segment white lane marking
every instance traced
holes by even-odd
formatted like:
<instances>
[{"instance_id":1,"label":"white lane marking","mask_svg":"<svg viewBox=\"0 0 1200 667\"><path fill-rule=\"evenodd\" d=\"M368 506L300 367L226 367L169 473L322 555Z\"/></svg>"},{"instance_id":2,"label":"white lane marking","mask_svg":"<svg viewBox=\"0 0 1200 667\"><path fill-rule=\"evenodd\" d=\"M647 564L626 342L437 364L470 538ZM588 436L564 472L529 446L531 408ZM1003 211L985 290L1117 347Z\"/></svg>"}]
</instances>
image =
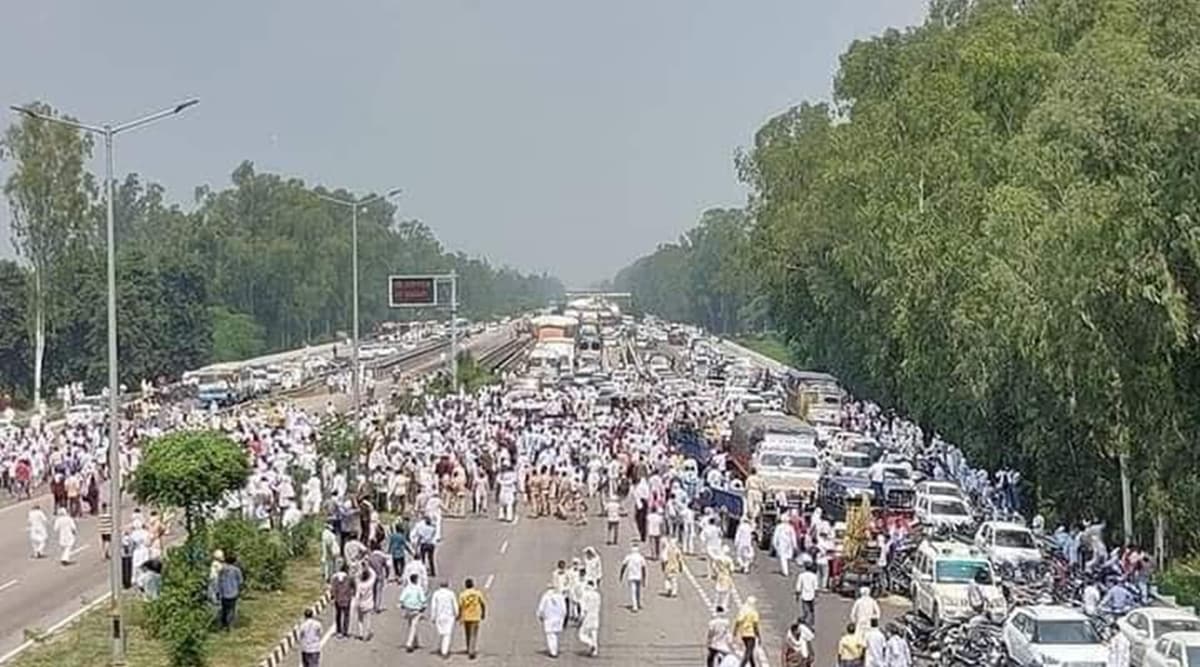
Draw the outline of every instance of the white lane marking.
<instances>
[{"instance_id":1,"label":"white lane marking","mask_svg":"<svg viewBox=\"0 0 1200 667\"><path fill-rule=\"evenodd\" d=\"M105 592L103 595L67 616L48 628L44 634L48 636L54 634L71 623L84 614L107 602L111 594ZM0 664L5 664L33 646L37 643L34 639L30 639L25 641L16 648L0 657Z\"/></svg>"},{"instance_id":2,"label":"white lane marking","mask_svg":"<svg viewBox=\"0 0 1200 667\"><path fill-rule=\"evenodd\" d=\"M501 545L499 549L499 554L505 554L509 546L509 541L505 540Z\"/></svg>"},{"instance_id":3,"label":"white lane marking","mask_svg":"<svg viewBox=\"0 0 1200 667\"><path fill-rule=\"evenodd\" d=\"M1 585L0 586L0 591L5 590L17 584L19 580L13 579Z\"/></svg>"},{"instance_id":4,"label":"white lane marking","mask_svg":"<svg viewBox=\"0 0 1200 667\"><path fill-rule=\"evenodd\" d=\"M686 558L682 560L682 569L685 575L696 591L710 614L715 613L715 604L709 596L703 586L699 582L688 566ZM742 607L743 601L737 589L736 584L731 586L732 599L737 608ZM766 657L767 652L765 650L758 657L762 659L758 661L763 667L771 667ZM736 608L734 609L726 610L726 612L736 614ZM767 635L764 631L762 634Z\"/></svg>"},{"instance_id":5,"label":"white lane marking","mask_svg":"<svg viewBox=\"0 0 1200 667\"><path fill-rule=\"evenodd\" d=\"M320 648L324 648L326 644L334 634L336 629L336 625L331 625L331 627L326 631L321 639Z\"/></svg>"},{"instance_id":6,"label":"white lane marking","mask_svg":"<svg viewBox=\"0 0 1200 667\"><path fill-rule=\"evenodd\" d=\"M485 590L490 589L490 588L494 582L495 576L494 574L489 574L485 582L484 587Z\"/></svg>"}]
</instances>

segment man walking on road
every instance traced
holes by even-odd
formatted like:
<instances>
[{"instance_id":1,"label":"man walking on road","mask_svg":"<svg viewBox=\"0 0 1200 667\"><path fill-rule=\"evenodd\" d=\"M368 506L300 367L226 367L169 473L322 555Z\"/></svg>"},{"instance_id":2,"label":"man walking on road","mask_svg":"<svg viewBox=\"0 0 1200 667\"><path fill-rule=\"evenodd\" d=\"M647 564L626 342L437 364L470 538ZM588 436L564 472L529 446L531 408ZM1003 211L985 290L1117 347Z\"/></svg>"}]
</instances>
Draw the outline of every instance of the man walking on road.
<instances>
[{"instance_id":1,"label":"man walking on road","mask_svg":"<svg viewBox=\"0 0 1200 667\"><path fill-rule=\"evenodd\" d=\"M541 597L537 610L537 618L542 624L546 642L547 654L553 658L558 657L559 647L559 638L565 624L566 612L566 603L562 594L558 589L554 581L551 581Z\"/></svg>"},{"instance_id":2,"label":"man walking on road","mask_svg":"<svg viewBox=\"0 0 1200 667\"><path fill-rule=\"evenodd\" d=\"M101 503L100 508L100 512L97 522L97 531L99 535L103 557L106 561L111 558L111 547L113 531L113 520L111 512L107 503Z\"/></svg>"},{"instance_id":3,"label":"man walking on road","mask_svg":"<svg viewBox=\"0 0 1200 667\"><path fill-rule=\"evenodd\" d=\"M760 618L756 606L756 599L752 595L745 600L734 622L734 633L743 642L744 652L740 663L741 667L757 667L758 663L756 653L760 639Z\"/></svg>"},{"instance_id":4,"label":"man walking on road","mask_svg":"<svg viewBox=\"0 0 1200 667\"><path fill-rule=\"evenodd\" d=\"M600 612L602 603L601 596L594 581L588 580L580 599L581 620L579 630L579 638L582 643L589 648L589 655L595 657L598 653L598 641L600 621Z\"/></svg>"},{"instance_id":5,"label":"man walking on road","mask_svg":"<svg viewBox=\"0 0 1200 667\"><path fill-rule=\"evenodd\" d=\"M72 562L71 559L72 551L76 543L78 533L78 529L75 520L70 516L65 508L59 508L57 517L53 527L58 536L59 545L62 550L60 560L61 564L68 565Z\"/></svg>"},{"instance_id":6,"label":"man walking on road","mask_svg":"<svg viewBox=\"0 0 1200 667\"><path fill-rule=\"evenodd\" d=\"M427 516L412 530L412 539L416 548L417 557L424 562L431 577L436 577L435 552L436 529L431 518Z\"/></svg>"},{"instance_id":7,"label":"man walking on road","mask_svg":"<svg viewBox=\"0 0 1200 667\"><path fill-rule=\"evenodd\" d=\"M617 545L619 537L620 511L620 504L615 495L610 495L604 506L607 526L607 539L606 544L611 545Z\"/></svg>"},{"instance_id":8,"label":"man walking on road","mask_svg":"<svg viewBox=\"0 0 1200 667\"><path fill-rule=\"evenodd\" d=\"M732 653L731 644L731 629L728 619L724 617L725 608L719 605L714 609L714 614L708 625L707 631L706 644L708 652L706 662L706 667L717 667L723 655Z\"/></svg>"},{"instance_id":9,"label":"man walking on road","mask_svg":"<svg viewBox=\"0 0 1200 667\"><path fill-rule=\"evenodd\" d=\"M408 575L408 580L400 594L399 605L403 613L406 626L406 640L405 647L407 652L412 653L418 646L418 629L422 613L427 605L426 592L420 581L419 575L415 574Z\"/></svg>"},{"instance_id":10,"label":"man walking on road","mask_svg":"<svg viewBox=\"0 0 1200 667\"><path fill-rule=\"evenodd\" d=\"M637 542L632 545L630 552L624 559L621 566L620 577L629 584L633 612L639 612L642 606L642 593L646 576L647 564L639 549Z\"/></svg>"},{"instance_id":11,"label":"man walking on road","mask_svg":"<svg viewBox=\"0 0 1200 667\"><path fill-rule=\"evenodd\" d=\"M678 597L678 579L683 567L683 555L681 550L673 537L666 537L661 563L664 576L664 594L668 597Z\"/></svg>"},{"instance_id":12,"label":"man walking on road","mask_svg":"<svg viewBox=\"0 0 1200 667\"><path fill-rule=\"evenodd\" d=\"M355 582L350 578L348 566L343 562L339 571L332 576L330 584L331 588L331 595L335 610L335 633L340 638L345 638L349 636L350 608L355 596Z\"/></svg>"},{"instance_id":13,"label":"man walking on road","mask_svg":"<svg viewBox=\"0 0 1200 667\"><path fill-rule=\"evenodd\" d=\"M29 512L27 518L27 523L32 552L35 559L44 558L46 545L49 535L49 522L45 514L38 505L35 505Z\"/></svg>"},{"instance_id":14,"label":"man walking on road","mask_svg":"<svg viewBox=\"0 0 1200 667\"><path fill-rule=\"evenodd\" d=\"M815 627L815 601L819 584L815 564L808 563L798 576L795 586L795 596L800 605L800 621L810 628Z\"/></svg>"},{"instance_id":15,"label":"man walking on road","mask_svg":"<svg viewBox=\"0 0 1200 667\"><path fill-rule=\"evenodd\" d=\"M467 578L464 583L464 589L458 596L458 612L463 625L467 653L470 659L475 659L477 655L477 642L480 623L486 616L486 604L483 594L475 588L473 579Z\"/></svg>"},{"instance_id":16,"label":"man walking on road","mask_svg":"<svg viewBox=\"0 0 1200 667\"><path fill-rule=\"evenodd\" d=\"M457 597L450 588L448 582L443 581L440 588L432 595L429 605L430 619L434 624L439 636L439 654L444 657L448 657L453 629L458 617Z\"/></svg>"},{"instance_id":17,"label":"man walking on road","mask_svg":"<svg viewBox=\"0 0 1200 667\"><path fill-rule=\"evenodd\" d=\"M324 581L329 582L333 579L336 571L336 563L341 551L341 545L337 536L333 529L332 524L326 523L322 530L320 543L321 557L321 570Z\"/></svg>"},{"instance_id":18,"label":"man walking on road","mask_svg":"<svg viewBox=\"0 0 1200 667\"><path fill-rule=\"evenodd\" d=\"M300 647L301 667L319 667L321 644L323 629L320 621L315 618L312 608L307 608L304 613L304 619L298 629L298 636Z\"/></svg>"}]
</instances>

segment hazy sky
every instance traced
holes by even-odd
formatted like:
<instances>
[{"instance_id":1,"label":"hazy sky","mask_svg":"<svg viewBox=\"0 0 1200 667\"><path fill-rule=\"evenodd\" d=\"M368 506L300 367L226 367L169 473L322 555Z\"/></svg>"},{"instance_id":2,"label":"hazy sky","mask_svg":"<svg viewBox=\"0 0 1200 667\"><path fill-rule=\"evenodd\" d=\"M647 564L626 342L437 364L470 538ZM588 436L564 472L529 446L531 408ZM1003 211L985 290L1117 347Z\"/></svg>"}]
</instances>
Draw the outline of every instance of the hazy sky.
<instances>
[{"instance_id":1,"label":"hazy sky","mask_svg":"<svg viewBox=\"0 0 1200 667\"><path fill-rule=\"evenodd\" d=\"M118 139L117 173L136 171L167 186L172 198L190 205L194 185L224 186L237 163L250 158L259 168L362 191L403 187L402 214L427 222L446 245L528 270L549 270L573 285L600 279L691 226L705 207L742 204L745 197L732 163L735 148L748 145L763 120L804 99L827 98L838 57L852 39L921 21L927 0L347 0L210 0L199 2L58 0L6 3L0 25L0 101L5 105L41 99L88 122L120 121L194 95L202 102L186 115ZM5 201L0 214L0 253L11 254Z\"/></svg>"}]
</instances>

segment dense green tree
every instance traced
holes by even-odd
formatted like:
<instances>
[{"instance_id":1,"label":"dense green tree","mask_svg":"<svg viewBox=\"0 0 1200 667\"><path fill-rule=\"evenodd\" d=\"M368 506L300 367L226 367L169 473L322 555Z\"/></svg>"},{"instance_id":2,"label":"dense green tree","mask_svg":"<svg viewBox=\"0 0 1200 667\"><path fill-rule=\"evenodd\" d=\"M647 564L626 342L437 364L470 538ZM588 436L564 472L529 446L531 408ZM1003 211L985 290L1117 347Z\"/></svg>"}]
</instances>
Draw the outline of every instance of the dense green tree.
<instances>
[{"instance_id":1,"label":"dense green tree","mask_svg":"<svg viewBox=\"0 0 1200 667\"><path fill-rule=\"evenodd\" d=\"M213 361L224 362L256 357L267 349L263 329L252 317L243 313L236 313L223 306L213 306L210 311L212 330Z\"/></svg>"},{"instance_id":2,"label":"dense green tree","mask_svg":"<svg viewBox=\"0 0 1200 667\"><path fill-rule=\"evenodd\" d=\"M33 395L35 402L41 399L44 363L48 336L60 319L62 288L60 278L70 273L70 263L62 261L78 249L89 244L92 230L87 225L87 213L94 184L84 165L93 150L91 137L62 124L44 121L33 117L21 116L19 120L9 126L0 139L0 158L13 163L10 175L4 184L3 191L10 204L13 239L19 254L31 268L28 293L30 307L27 312L33 347ZM44 115L57 115L54 109L40 102L33 102L27 107Z\"/></svg>"},{"instance_id":3,"label":"dense green tree","mask_svg":"<svg viewBox=\"0 0 1200 667\"><path fill-rule=\"evenodd\" d=\"M181 431L156 438L145 445L143 459L136 470L130 484L131 491L139 501L165 507L181 508L185 511L186 527L190 535L203 529L209 511L227 492L242 489L251 471L247 455L241 446L222 433L214 431Z\"/></svg>"},{"instance_id":4,"label":"dense green tree","mask_svg":"<svg viewBox=\"0 0 1200 667\"><path fill-rule=\"evenodd\" d=\"M28 275L16 262L0 261L0 394L18 395L27 390L29 381L30 351L26 312L28 301L24 296L28 293Z\"/></svg>"},{"instance_id":5,"label":"dense green tree","mask_svg":"<svg viewBox=\"0 0 1200 667\"><path fill-rule=\"evenodd\" d=\"M636 262L617 277L647 309L720 328L713 296L752 284L801 365L833 371L858 393L881 400L960 443L981 463L1019 467L1040 509L1063 521L1094 511L1120 526L1120 469L1132 477L1139 519L1133 539L1148 541L1152 517L1173 526L1172 547L1189 550L1200 547L1193 525L1200 514L1200 453L1192 444L1200 435L1200 165L1200 4L1171 0L937 0L925 25L853 43L842 57L831 104L804 103L766 122L738 161L739 175L750 188L746 250L700 251L704 227ZM745 266L724 278L712 266ZM750 298L737 313L751 316Z\"/></svg>"},{"instance_id":6,"label":"dense green tree","mask_svg":"<svg viewBox=\"0 0 1200 667\"><path fill-rule=\"evenodd\" d=\"M174 377L210 362L236 360L329 338L351 329L351 256L349 211L313 196L319 193L351 199L353 192L306 186L302 181L256 171L248 161L233 171L229 188L197 187L193 212L166 201L163 188L132 173L115 185L114 206L118 252L118 334L121 381L130 387L147 378ZM32 375L54 384L83 380L92 392L104 385L107 365L103 228L106 211L81 163L91 144L68 128L49 134L47 124L28 121L10 128L1 149L18 167L4 188L18 221L17 236L25 263L0 276L0 297L7 303L30 302L27 292L42 284L48 315L38 320L31 309L15 306L0 312L0 322L19 313L44 329L44 337L31 336L35 354L10 355L0 360L0 385L24 389ZM558 280L495 267L482 259L448 252L425 223L397 219L394 204L379 199L363 207L359 216L361 329L366 332L388 319L445 317L445 312L395 311L388 306L387 279L392 274L459 271L461 316L479 318L542 306L564 292ZM44 198L69 194L70 216L56 207L36 208ZM51 167L63 172L53 178L40 172ZM52 149L61 153L54 161L41 155ZM23 340L13 332L0 343ZM34 373L26 371L30 356L34 361ZM38 260L32 252L46 248Z\"/></svg>"}]
</instances>

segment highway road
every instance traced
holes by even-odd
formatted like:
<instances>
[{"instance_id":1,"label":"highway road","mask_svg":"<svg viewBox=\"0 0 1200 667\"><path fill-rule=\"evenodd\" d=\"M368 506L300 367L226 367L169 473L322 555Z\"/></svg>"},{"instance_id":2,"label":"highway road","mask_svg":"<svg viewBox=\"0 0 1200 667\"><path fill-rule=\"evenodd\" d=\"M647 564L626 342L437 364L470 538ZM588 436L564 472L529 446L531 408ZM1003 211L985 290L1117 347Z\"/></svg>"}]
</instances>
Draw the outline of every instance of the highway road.
<instances>
[{"instance_id":1,"label":"highway road","mask_svg":"<svg viewBox=\"0 0 1200 667\"><path fill-rule=\"evenodd\" d=\"M649 588L640 613L630 611L627 589L618 581L619 566L629 547L627 536L636 534L630 514L618 546L604 546L603 521L591 515L588 525L577 527L556 519L521 517L512 525L489 518L445 519L444 540L437 553L438 577L431 580L431 588L445 578L457 592L468 576L484 589L489 608L479 636L479 658L472 664L501 666L547 664L629 666L687 666L704 664L706 629L714 596L712 583L704 579L704 562L696 556L687 558L687 576L681 578L679 598L660 596L663 579L657 563L651 563ZM573 627L563 633L558 660L549 659L535 609L558 559L580 557L583 547L596 546L603 561L602 606L599 656L589 658ZM394 664L429 665L445 664L435 652L437 640L433 627L425 622L420 635L423 648L413 655L405 654L402 614L395 608L400 586L389 582L385 597L388 608L375 618L374 637L369 641L331 638L332 620L327 618L322 664L355 667L389 667ZM782 636L799 611L791 596L795 579L783 577L776 564L760 553L756 569L747 575L737 575L735 602L755 595L763 621L763 634L769 664L779 666ZM833 664L836 644L848 617L851 601L825 593L817 605L817 665ZM451 644L453 661L467 660L460 627ZM881 606L889 619L903 607L890 600Z\"/></svg>"},{"instance_id":2,"label":"highway road","mask_svg":"<svg viewBox=\"0 0 1200 667\"><path fill-rule=\"evenodd\" d=\"M80 550L75 564L63 567L58 561L58 552L51 547L51 556L40 560L32 560L26 530L26 516L33 504L40 504L48 514L53 502L48 494L0 508L0 540L0 660L24 644L27 630L46 630L79 612L90 602L97 600L108 591L106 562L102 558L94 519L86 516L78 521ZM332 399L340 411L349 408L350 396L342 394L332 395L321 393L292 401L305 409L320 410ZM507 330L497 330L465 341L464 346L477 351L489 349L508 338ZM445 362L442 355L432 355L406 366L407 373L429 372ZM377 384L379 392L388 391L388 383ZM102 488L102 500L106 500L106 484ZM125 518L130 508L127 500ZM57 544L52 535L51 545Z\"/></svg>"}]
</instances>

